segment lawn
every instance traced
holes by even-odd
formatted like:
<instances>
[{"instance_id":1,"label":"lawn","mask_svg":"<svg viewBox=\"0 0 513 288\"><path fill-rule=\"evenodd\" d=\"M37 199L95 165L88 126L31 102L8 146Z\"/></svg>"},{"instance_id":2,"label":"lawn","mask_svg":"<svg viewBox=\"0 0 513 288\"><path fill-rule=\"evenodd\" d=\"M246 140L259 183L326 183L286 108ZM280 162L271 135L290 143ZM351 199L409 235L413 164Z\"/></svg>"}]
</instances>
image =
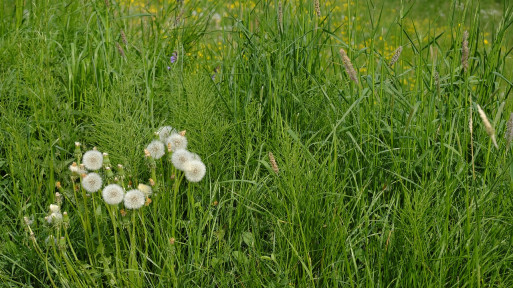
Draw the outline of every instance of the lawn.
<instances>
[{"instance_id":1,"label":"lawn","mask_svg":"<svg viewBox=\"0 0 513 288\"><path fill-rule=\"evenodd\" d=\"M513 27L513 4L509 1L425 1L387 0L322 1L102 0L3 0L0 7L0 287L513 287L513 157L510 150L513 137Z\"/></svg>"}]
</instances>

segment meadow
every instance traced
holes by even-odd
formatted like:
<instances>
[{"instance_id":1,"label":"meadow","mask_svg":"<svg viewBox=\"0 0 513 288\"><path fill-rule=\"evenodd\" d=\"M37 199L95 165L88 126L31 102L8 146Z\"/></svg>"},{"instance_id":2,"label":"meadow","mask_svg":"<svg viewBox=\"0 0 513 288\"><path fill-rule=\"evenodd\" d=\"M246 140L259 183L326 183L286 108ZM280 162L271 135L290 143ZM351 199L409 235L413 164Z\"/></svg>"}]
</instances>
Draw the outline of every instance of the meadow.
<instances>
[{"instance_id":1,"label":"meadow","mask_svg":"<svg viewBox=\"0 0 513 288\"><path fill-rule=\"evenodd\" d=\"M513 157L510 148L513 137L513 27L513 4L509 1L419 1L397 0L300 1L124 0L3 0L0 9L0 287L513 287Z\"/></svg>"}]
</instances>

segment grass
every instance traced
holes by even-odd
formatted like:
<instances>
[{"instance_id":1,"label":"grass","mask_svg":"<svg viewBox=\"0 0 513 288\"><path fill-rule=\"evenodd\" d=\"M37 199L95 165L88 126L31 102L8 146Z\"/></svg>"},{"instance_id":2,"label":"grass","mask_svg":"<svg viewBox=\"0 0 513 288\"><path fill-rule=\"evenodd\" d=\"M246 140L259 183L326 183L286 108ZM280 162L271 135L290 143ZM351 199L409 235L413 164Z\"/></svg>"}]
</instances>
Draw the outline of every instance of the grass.
<instances>
[{"instance_id":1,"label":"grass","mask_svg":"<svg viewBox=\"0 0 513 288\"><path fill-rule=\"evenodd\" d=\"M0 167L0 276L2 287L261 287L383 287L394 286L417 287L511 287L513 283L513 193L513 161L505 135L511 108L513 11L509 2L450 1L432 7L407 1L321 1L321 16L316 15L313 1L257 1L221 3L200 0L184 2L7 0L0 4ZM88 196L67 168L92 146L109 154L113 175L103 168L100 173L106 183L121 183L125 189L156 181L150 203L136 211L104 204L99 191ZM165 159L156 161L144 157L144 150L158 128L167 124L186 131L190 149L201 157L208 170L199 183L190 182ZM68 212L61 224L48 225L49 204L60 203L55 191L63 195L60 210ZM478 113L477 105L483 108L495 131L499 145L495 148ZM469 69L465 72L461 62L463 31L469 32ZM350 79L338 50L343 48L357 71L357 82ZM399 45L404 49L394 66L388 65ZM270 152L274 155L278 172L270 161ZM174 52L178 61L170 63Z\"/></svg>"}]
</instances>

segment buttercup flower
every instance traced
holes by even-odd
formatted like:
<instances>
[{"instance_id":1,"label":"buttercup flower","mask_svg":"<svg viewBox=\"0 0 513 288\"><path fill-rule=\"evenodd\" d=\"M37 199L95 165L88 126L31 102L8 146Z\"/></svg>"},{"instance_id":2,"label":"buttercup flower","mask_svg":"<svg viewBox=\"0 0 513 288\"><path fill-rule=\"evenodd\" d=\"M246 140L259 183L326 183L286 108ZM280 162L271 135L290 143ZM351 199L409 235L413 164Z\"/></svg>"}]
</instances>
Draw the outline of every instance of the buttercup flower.
<instances>
[{"instance_id":1,"label":"buttercup flower","mask_svg":"<svg viewBox=\"0 0 513 288\"><path fill-rule=\"evenodd\" d=\"M103 157L102 153L96 150L91 150L84 153L82 161L85 166L88 170L97 170L101 168L103 163Z\"/></svg>"},{"instance_id":2,"label":"buttercup flower","mask_svg":"<svg viewBox=\"0 0 513 288\"><path fill-rule=\"evenodd\" d=\"M124 198L125 194L122 187L116 184L110 184L103 189L102 194L104 200L107 204L112 205L116 205L122 202Z\"/></svg>"},{"instance_id":3,"label":"buttercup flower","mask_svg":"<svg viewBox=\"0 0 513 288\"><path fill-rule=\"evenodd\" d=\"M206 168L203 162L196 160L192 160L187 162L184 166L185 176L188 181L193 182L197 182L201 181L204 176L206 172Z\"/></svg>"},{"instance_id":4,"label":"buttercup flower","mask_svg":"<svg viewBox=\"0 0 513 288\"><path fill-rule=\"evenodd\" d=\"M134 189L129 191L125 194L124 201L124 206L128 209L138 209L142 207L145 203L145 198L144 194L140 190Z\"/></svg>"},{"instance_id":5,"label":"buttercup flower","mask_svg":"<svg viewBox=\"0 0 513 288\"><path fill-rule=\"evenodd\" d=\"M102 179L99 174L95 173L88 173L82 180L82 186L87 192L92 193L98 191L102 186Z\"/></svg>"},{"instance_id":6,"label":"buttercup flower","mask_svg":"<svg viewBox=\"0 0 513 288\"><path fill-rule=\"evenodd\" d=\"M146 149L149 153L152 158L156 159L160 159L165 153L165 149L164 145L161 141L155 140L148 145Z\"/></svg>"}]
</instances>

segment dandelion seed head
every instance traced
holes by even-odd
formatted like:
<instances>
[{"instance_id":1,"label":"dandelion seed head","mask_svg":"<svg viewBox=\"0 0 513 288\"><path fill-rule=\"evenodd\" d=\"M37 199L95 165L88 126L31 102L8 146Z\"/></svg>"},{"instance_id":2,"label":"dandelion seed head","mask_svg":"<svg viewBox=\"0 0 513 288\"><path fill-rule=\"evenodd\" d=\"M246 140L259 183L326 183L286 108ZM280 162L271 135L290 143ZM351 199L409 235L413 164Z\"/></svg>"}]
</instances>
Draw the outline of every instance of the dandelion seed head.
<instances>
[{"instance_id":1,"label":"dandelion seed head","mask_svg":"<svg viewBox=\"0 0 513 288\"><path fill-rule=\"evenodd\" d=\"M171 144L171 147L172 151L177 151L182 149L186 149L188 143L187 138L179 133L172 133L166 140L166 144Z\"/></svg>"},{"instance_id":2,"label":"dandelion seed head","mask_svg":"<svg viewBox=\"0 0 513 288\"><path fill-rule=\"evenodd\" d=\"M114 184L110 184L105 187L102 191L102 195L105 202L110 205L116 205L122 202L125 194L123 189L120 185Z\"/></svg>"},{"instance_id":3,"label":"dandelion seed head","mask_svg":"<svg viewBox=\"0 0 513 288\"><path fill-rule=\"evenodd\" d=\"M161 141L157 140L154 140L148 145L146 149L149 153L150 156L155 159L160 159L165 153L165 149L164 145Z\"/></svg>"},{"instance_id":4,"label":"dandelion seed head","mask_svg":"<svg viewBox=\"0 0 513 288\"><path fill-rule=\"evenodd\" d=\"M52 212L49 216L45 217L45 218L49 224L57 224L61 222L62 222L63 217L61 213L59 212Z\"/></svg>"},{"instance_id":5,"label":"dandelion seed head","mask_svg":"<svg viewBox=\"0 0 513 288\"><path fill-rule=\"evenodd\" d=\"M167 138L173 133L174 133L178 132L173 127L169 126L164 126L159 129L158 132L157 131L160 140L165 143Z\"/></svg>"},{"instance_id":6,"label":"dandelion seed head","mask_svg":"<svg viewBox=\"0 0 513 288\"><path fill-rule=\"evenodd\" d=\"M196 160L193 160L186 162L184 169L186 179L191 182L198 182L202 180L206 172L206 167L204 163L200 161Z\"/></svg>"},{"instance_id":7,"label":"dandelion seed head","mask_svg":"<svg viewBox=\"0 0 513 288\"><path fill-rule=\"evenodd\" d=\"M100 152L96 150L91 150L84 153L83 157L82 162L88 170L92 170L93 171L97 170L101 168L103 163L103 154Z\"/></svg>"},{"instance_id":8,"label":"dandelion seed head","mask_svg":"<svg viewBox=\"0 0 513 288\"><path fill-rule=\"evenodd\" d=\"M138 209L142 207L145 203L146 198L145 198L144 194L140 190L134 189L127 192L124 197L124 204L125 208L130 209Z\"/></svg>"},{"instance_id":9,"label":"dandelion seed head","mask_svg":"<svg viewBox=\"0 0 513 288\"><path fill-rule=\"evenodd\" d=\"M102 179L99 174L93 172L86 175L82 180L82 186L87 192L92 193L93 193L101 189L102 185L103 184Z\"/></svg>"},{"instance_id":10,"label":"dandelion seed head","mask_svg":"<svg viewBox=\"0 0 513 288\"><path fill-rule=\"evenodd\" d=\"M172 155L171 160L176 169L183 171L185 170L185 164L190 161L192 160L192 153L184 149L182 149L175 151Z\"/></svg>"}]
</instances>

